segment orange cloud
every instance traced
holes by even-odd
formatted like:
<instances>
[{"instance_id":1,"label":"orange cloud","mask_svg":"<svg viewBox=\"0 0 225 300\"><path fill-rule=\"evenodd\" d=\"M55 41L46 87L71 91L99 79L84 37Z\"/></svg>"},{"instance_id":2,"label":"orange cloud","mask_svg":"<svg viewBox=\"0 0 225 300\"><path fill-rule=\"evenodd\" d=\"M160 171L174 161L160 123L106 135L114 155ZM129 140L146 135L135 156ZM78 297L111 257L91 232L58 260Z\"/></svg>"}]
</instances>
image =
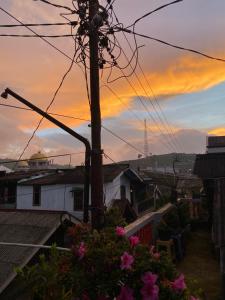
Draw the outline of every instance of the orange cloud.
<instances>
[{"instance_id":1,"label":"orange cloud","mask_svg":"<svg viewBox=\"0 0 225 300\"><path fill-rule=\"evenodd\" d=\"M225 127L217 127L219 128L215 128L209 131L208 132L209 135L224 136L225 136Z\"/></svg>"}]
</instances>

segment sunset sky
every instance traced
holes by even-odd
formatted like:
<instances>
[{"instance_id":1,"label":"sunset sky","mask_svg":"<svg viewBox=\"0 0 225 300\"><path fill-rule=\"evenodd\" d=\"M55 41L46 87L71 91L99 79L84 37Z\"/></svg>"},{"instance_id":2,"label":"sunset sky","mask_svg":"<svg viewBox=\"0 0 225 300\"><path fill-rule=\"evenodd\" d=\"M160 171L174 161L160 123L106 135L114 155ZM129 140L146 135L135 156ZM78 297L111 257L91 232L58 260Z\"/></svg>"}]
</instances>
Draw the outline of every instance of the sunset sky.
<instances>
[{"instance_id":1,"label":"sunset sky","mask_svg":"<svg viewBox=\"0 0 225 300\"><path fill-rule=\"evenodd\" d=\"M133 89L124 78L105 86L108 71L104 71L101 77L101 104L103 125L143 152L144 144L144 119L147 119L149 152L156 154L175 152L196 153L204 153L207 134L225 135L225 63L208 59L198 55L175 49L140 37L136 40L141 47L139 51L139 62L145 74L145 79L138 66L136 70L137 78L134 74L129 79ZM69 60L38 38L18 38L0 37L0 90L9 87L41 108L46 109L62 77L70 65ZM180 46L197 50L213 56L225 59L225 41L224 37L225 27L225 0L186 0L168 7L140 21L136 27L136 32L152 36ZM0 158L18 158L40 117L32 112L0 106ZM50 111L79 118L90 119L89 107L86 91L84 76L80 68L75 64L68 76ZM81 144L45 120L22 158L26 158L40 149L50 155L85 151ZM64 22L60 14L63 10L51 7L39 1L25 0L0 0L0 6L25 23ZM116 0L114 4L115 11L120 21L126 26L132 24L136 19L157 7L171 1L127 0ZM104 151L116 161L137 158L138 152L102 128L102 142ZM59 117L57 118L78 132L90 139L89 122ZM73 39L68 38L50 39L48 40L73 58ZM34 28L40 34L70 34L69 26L61 27ZM0 34L31 34L26 28L0 28ZM132 53L122 34L118 32L117 37L127 55L131 57ZM14 20L0 10L0 24L17 24ZM77 164L83 163L83 153L72 156L72 163ZM0 99L0 103L23 106L10 97L9 100ZM169 131L162 123L162 110L170 126ZM70 6L72 1L51 1ZM125 57L121 55L120 62L122 66L126 65ZM68 159L54 159L59 163L67 163ZM134 46L133 38L128 36L130 43ZM112 77L118 76L119 72L115 70ZM128 74L132 71L127 68L124 73ZM140 103L141 98L148 111ZM158 109L159 119L153 107ZM105 158L106 164L111 162ZM102 4L107 2L102 0ZM153 101L152 105L149 98Z\"/></svg>"}]
</instances>

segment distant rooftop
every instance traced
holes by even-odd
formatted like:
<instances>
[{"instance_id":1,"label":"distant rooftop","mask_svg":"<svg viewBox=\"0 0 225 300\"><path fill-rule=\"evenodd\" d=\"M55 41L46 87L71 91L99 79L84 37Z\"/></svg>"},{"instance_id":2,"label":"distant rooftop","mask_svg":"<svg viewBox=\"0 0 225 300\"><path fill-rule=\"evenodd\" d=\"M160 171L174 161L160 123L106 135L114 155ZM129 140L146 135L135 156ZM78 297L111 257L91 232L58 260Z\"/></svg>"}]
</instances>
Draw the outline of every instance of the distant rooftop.
<instances>
[{"instance_id":1,"label":"distant rooftop","mask_svg":"<svg viewBox=\"0 0 225 300\"><path fill-rule=\"evenodd\" d=\"M207 137L206 146L206 153L210 154L213 153L225 153L225 136L209 136Z\"/></svg>"}]
</instances>

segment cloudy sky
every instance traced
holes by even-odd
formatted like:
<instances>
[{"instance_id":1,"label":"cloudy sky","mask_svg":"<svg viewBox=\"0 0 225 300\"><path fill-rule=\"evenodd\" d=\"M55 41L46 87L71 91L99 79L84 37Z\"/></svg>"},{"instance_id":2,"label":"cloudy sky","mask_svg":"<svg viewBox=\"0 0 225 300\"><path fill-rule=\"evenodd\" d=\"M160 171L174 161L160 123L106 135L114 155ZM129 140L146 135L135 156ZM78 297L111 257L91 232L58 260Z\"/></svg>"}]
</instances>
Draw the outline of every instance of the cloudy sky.
<instances>
[{"instance_id":1,"label":"cloudy sky","mask_svg":"<svg viewBox=\"0 0 225 300\"><path fill-rule=\"evenodd\" d=\"M176 49L139 37L137 41L139 46L139 63L134 74L127 79L123 78L112 83L106 84L107 70L101 74L101 104L103 125L114 133L127 141L131 146L123 142L103 128L102 133L103 150L115 160L136 158L144 150L144 119L147 121L149 152L155 154L175 152L200 153L205 151L206 135L225 135L225 123L224 119L225 109L225 63L208 59L198 55ZM69 60L38 38L18 38L0 37L0 90L9 87L35 104L44 109L48 106L60 81L70 64ZM168 7L140 21L136 26L136 31L181 46L194 49L216 57L225 58L225 42L224 38L225 26L225 0L186 0ZM0 106L0 157L18 158L40 117L32 112ZM90 119L89 107L83 73L78 66L74 65L49 111L84 119ZM42 150L50 155L83 152L83 146L72 138L45 120L24 155L25 159L38 150ZM60 15L63 10L51 7L39 1L25 0L0 0L0 7L7 11L24 23L65 22ZM114 4L115 11L120 21L126 26L147 12L170 1L128 0L116 0ZM57 117L63 122L86 137L90 138L89 122L67 118ZM73 57L73 39L68 37L50 41L69 56ZM70 26L60 27L34 28L40 34L70 34ZM26 28L0 28L0 34L30 34ZM117 38L127 56L131 57L132 53L127 42L122 34L118 33ZM1 24L15 24L18 23L0 9ZM77 164L83 162L83 154L72 155L72 163ZM10 97L8 100L0 100L0 104L21 105ZM126 59L122 53L119 64L126 66ZM71 1L63 0L54 2L71 6ZM66 163L70 158L55 159L55 162ZM118 70L113 70L112 79L121 75ZM124 71L127 76L131 73L131 69L127 68ZM133 38L128 36L130 43L134 46Z\"/></svg>"}]
</instances>

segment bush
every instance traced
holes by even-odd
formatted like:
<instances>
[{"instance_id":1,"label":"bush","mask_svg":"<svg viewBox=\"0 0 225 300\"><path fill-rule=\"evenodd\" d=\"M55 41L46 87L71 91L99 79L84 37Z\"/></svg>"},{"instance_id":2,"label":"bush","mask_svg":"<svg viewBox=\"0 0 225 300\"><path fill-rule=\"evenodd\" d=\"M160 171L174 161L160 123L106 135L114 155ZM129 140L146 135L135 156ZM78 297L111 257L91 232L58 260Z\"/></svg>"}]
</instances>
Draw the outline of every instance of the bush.
<instances>
[{"instance_id":1,"label":"bush","mask_svg":"<svg viewBox=\"0 0 225 300\"><path fill-rule=\"evenodd\" d=\"M135 300L143 299L160 300L194 300L195 298L190 296L190 292L186 286L183 274L179 275L174 266L167 256L157 253L152 249L139 243L139 239L135 236L128 239L125 235L125 230L121 227L114 228L110 227L106 228L100 232L95 231L91 231L89 227L77 225L69 229L68 233L72 241L70 252L58 252L55 247L52 248L49 261L41 255L40 263L34 266L26 268L20 272L21 278L27 282L30 289L32 289L32 299L57 300Z\"/></svg>"}]
</instances>

